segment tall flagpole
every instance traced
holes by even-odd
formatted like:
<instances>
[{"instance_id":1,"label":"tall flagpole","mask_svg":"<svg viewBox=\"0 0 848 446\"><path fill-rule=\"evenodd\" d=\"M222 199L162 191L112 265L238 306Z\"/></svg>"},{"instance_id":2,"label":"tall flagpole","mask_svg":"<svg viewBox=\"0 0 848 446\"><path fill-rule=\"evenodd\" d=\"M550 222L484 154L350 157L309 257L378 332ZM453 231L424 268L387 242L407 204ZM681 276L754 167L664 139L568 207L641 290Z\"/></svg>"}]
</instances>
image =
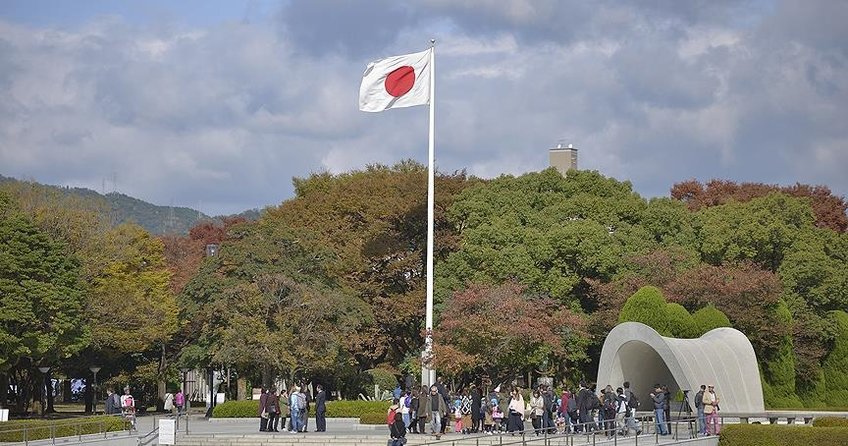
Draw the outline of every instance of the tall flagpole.
<instances>
[{"instance_id":1,"label":"tall flagpole","mask_svg":"<svg viewBox=\"0 0 848 446\"><path fill-rule=\"evenodd\" d=\"M426 275L427 279L426 300L425 347L423 354L422 384L429 386L435 384L436 378L436 371L430 367L433 356L433 308L434 300L433 296L434 272L434 181L435 177L434 158L435 90L435 39L431 39L430 68L429 133L428 158L428 192L427 253Z\"/></svg>"}]
</instances>

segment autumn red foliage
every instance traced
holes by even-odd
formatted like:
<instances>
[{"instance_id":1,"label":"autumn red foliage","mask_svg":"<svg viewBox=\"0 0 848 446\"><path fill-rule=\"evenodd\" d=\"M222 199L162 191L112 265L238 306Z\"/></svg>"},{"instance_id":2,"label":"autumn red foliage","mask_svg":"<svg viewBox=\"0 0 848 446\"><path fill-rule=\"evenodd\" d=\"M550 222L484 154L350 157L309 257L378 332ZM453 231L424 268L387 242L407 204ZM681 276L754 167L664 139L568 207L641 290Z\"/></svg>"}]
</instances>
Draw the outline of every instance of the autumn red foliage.
<instances>
[{"instance_id":1,"label":"autumn red foliage","mask_svg":"<svg viewBox=\"0 0 848 446\"><path fill-rule=\"evenodd\" d=\"M671 196L685 202L692 211L707 207L720 205L731 201L744 202L776 192L781 192L794 197L809 198L816 220L816 226L823 228L829 228L839 232L846 232L848 228L848 203L844 197L833 195L832 191L826 186L813 186L797 183L792 186L781 186L758 183L738 183L731 181L715 179L703 184L694 179L675 184L671 189Z\"/></svg>"}]
</instances>

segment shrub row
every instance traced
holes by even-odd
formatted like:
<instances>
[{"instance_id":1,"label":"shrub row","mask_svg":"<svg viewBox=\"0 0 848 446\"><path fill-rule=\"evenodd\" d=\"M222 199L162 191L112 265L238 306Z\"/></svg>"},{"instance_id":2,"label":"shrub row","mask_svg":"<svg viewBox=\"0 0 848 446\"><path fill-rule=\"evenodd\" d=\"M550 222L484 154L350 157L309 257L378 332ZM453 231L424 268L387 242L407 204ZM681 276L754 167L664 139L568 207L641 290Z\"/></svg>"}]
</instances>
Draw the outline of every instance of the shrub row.
<instances>
[{"instance_id":1,"label":"shrub row","mask_svg":"<svg viewBox=\"0 0 848 446\"><path fill-rule=\"evenodd\" d=\"M64 420L12 420L0 424L0 442L24 442L24 433L21 429L26 428L26 440L28 441L51 438L51 432L57 437L66 437L99 433L105 430L109 432L123 430L127 428L124 418L114 416L99 416Z\"/></svg>"},{"instance_id":2,"label":"shrub row","mask_svg":"<svg viewBox=\"0 0 848 446\"><path fill-rule=\"evenodd\" d=\"M813 426L818 427L844 427L848 428L848 418L830 417L823 417L814 419Z\"/></svg>"},{"instance_id":3,"label":"shrub row","mask_svg":"<svg viewBox=\"0 0 848 446\"><path fill-rule=\"evenodd\" d=\"M841 446L848 444L848 427L820 427L777 425L727 425L722 428L719 446Z\"/></svg>"},{"instance_id":4,"label":"shrub row","mask_svg":"<svg viewBox=\"0 0 848 446\"><path fill-rule=\"evenodd\" d=\"M331 418L358 418L365 414L370 414L382 412L385 422L385 413L391 402L382 401L340 400L342 401L328 401L326 404L326 417ZM250 400L246 401L228 401L217 405L213 411L213 417L218 418L251 418L258 417L259 409L258 400ZM310 416L315 417L315 404L310 404Z\"/></svg>"},{"instance_id":5,"label":"shrub row","mask_svg":"<svg viewBox=\"0 0 848 446\"><path fill-rule=\"evenodd\" d=\"M387 420L387 413L385 412L380 413L374 412L376 413L366 413L362 414L359 418L359 423L365 425L378 425L382 424L385 425Z\"/></svg>"}]
</instances>

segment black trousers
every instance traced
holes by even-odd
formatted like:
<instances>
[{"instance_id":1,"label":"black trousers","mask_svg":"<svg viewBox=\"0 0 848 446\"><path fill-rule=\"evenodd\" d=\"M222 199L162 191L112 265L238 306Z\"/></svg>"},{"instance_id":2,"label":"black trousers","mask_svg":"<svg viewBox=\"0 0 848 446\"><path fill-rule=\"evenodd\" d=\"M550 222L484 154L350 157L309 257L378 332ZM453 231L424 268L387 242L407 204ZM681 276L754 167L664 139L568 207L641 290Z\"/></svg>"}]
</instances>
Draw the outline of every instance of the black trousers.
<instances>
[{"instance_id":1,"label":"black trousers","mask_svg":"<svg viewBox=\"0 0 848 446\"><path fill-rule=\"evenodd\" d=\"M276 412L269 412L268 417L268 423L267 427L268 431L274 431L278 430L279 414Z\"/></svg>"},{"instance_id":2,"label":"black trousers","mask_svg":"<svg viewBox=\"0 0 848 446\"><path fill-rule=\"evenodd\" d=\"M316 412L316 427L317 431L321 432L325 432L326 430L326 422L325 411L319 411L321 412Z\"/></svg>"},{"instance_id":3,"label":"black trousers","mask_svg":"<svg viewBox=\"0 0 848 446\"><path fill-rule=\"evenodd\" d=\"M479 431L481 423L481 419L478 414L477 416L472 416L472 422L471 431L472 433L476 433ZM479 415L479 410L475 410L477 411L472 413L478 413Z\"/></svg>"},{"instance_id":4,"label":"black trousers","mask_svg":"<svg viewBox=\"0 0 848 446\"><path fill-rule=\"evenodd\" d=\"M426 416L422 417L419 417L417 423L418 421L418 428L420 433L423 434L427 431L425 430L426 426Z\"/></svg>"},{"instance_id":5,"label":"black trousers","mask_svg":"<svg viewBox=\"0 0 848 446\"><path fill-rule=\"evenodd\" d=\"M267 431L267 428L269 419L260 417L260 431L262 432Z\"/></svg>"}]
</instances>

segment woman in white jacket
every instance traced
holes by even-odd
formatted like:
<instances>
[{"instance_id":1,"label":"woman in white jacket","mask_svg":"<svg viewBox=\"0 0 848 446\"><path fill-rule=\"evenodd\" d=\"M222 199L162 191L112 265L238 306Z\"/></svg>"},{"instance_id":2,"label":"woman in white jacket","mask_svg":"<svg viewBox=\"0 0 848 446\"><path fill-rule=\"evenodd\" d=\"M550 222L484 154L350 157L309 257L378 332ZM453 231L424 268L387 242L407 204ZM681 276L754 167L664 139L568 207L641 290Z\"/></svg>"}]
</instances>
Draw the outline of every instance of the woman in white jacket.
<instances>
[{"instance_id":1,"label":"woman in white jacket","mask_svg":"<svg viewBox=\"0 0 848 446\"><path fill-rule=\"evenodd\" d=\"M519 432L524 430L524 423L523 425L524 413L526 406L523 397L520 391L520 388L516 387L511 394L511 399L508 406L508 415L507 430L510 432Z\"/></svg>"}]
</instances>

